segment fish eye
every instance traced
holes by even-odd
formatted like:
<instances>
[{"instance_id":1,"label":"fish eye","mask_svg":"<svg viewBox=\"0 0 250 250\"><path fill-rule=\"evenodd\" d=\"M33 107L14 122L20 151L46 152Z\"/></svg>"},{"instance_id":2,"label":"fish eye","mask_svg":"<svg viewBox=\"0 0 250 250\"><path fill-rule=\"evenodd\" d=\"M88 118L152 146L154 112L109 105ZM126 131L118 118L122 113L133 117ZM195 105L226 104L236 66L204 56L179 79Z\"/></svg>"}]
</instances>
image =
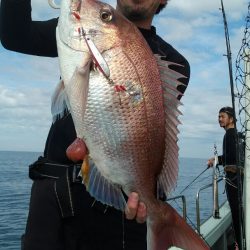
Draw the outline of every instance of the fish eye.
<instances>
[{"instance_id":1,"label":"fish eye","mask_svg":"<svg viewBox=\"0 0 250 250\"><path fill-rule=\"evenodd\" d=\"M100 17L102 20L102 21L106 22L110 22L112 20L113 16L110 10L106 9L104 9L100 11Z\"/></svg>"}]
</instances>

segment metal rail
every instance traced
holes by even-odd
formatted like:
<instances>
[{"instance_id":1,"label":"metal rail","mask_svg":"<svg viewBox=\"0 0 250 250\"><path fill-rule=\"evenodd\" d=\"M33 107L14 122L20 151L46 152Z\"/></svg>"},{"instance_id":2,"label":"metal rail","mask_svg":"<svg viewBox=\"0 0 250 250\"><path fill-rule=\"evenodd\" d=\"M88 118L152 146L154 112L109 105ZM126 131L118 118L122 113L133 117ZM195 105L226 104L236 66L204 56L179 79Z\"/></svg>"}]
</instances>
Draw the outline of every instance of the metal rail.
<instances>
[{"instance_id":1,"label":"metal rail","mask_svg":"<svg viewBox=\"0 0 250 250\"><path fill-rule=\"evenodd\" d=\"M200 202L199 200L200 196L200 192L210 187L211 187L215 188L213 190L217 189L216 188L215 185L216 185L224 178L217 179L214 177L213 176L213 180L217 180L212 182L214 183L209 184L198 189L196 197L196 214L197 226L197 230L200 234L200 228L201 224L200 219ZM218 197L215 195L219 195L218 194L217 190L216 193L214 190L214 208L213 215L215 218L219 218L218 209L217 211L217 206L216 201L217 203Z\"/></svg>"},{"instance_id":2,"label":"metal rail","mask_svg":"<svg viewBox=\"0 0 250 250\"><path fill-rule=\"evenodd\" d=\"M180 196L176 196L168 199L166 201L174 200L178 199L182 199L182 203L183 217L186 221L187 217L187 213L186 204L186 199L184 195L178 195Z\"/></svg>"}]
</instances>

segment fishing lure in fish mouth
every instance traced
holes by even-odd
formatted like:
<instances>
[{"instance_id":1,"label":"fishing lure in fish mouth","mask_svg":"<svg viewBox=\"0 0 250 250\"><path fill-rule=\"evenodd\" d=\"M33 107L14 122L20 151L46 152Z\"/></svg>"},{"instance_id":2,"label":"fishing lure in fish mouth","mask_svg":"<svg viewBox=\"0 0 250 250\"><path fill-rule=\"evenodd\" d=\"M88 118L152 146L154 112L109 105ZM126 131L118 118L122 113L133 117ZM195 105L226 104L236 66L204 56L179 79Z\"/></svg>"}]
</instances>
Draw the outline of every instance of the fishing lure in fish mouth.
<instances>
[{"instance_id":1,"label":"fishing lure in fish mouth","mask_svg":"<svg viewBox=\"0 0 250 250\"><path fill-rule=\"evenodd\" d=\"M123 92L128 94L132 99L132 103L134 104L140 102L141 99L142 101L142 91L135 83L134 86L131 82L127 82L124 84L119 85L114 83L114 82L110 77L110 71L107 63L96 46L95 44L90 37L90 35L87 35L83 28L84 27L82 27L78 29L78 31L79 35L84 38L85 41L89 50L93 57L94 63L95 65L105 77L108 81L110 85L114 85L114 90L119 93Z\"/></svg>"},{"instance_id":2,"label":"fishing lure in fish mouth","mask_svg":"<svg viewBox=\"0 0 250 250\"><path fill-rule=\"evenodd\" d=\"M79 35L83 37L91 54L92 54L94 62L96 66L106 78L110 81L111 81L109 77L110 77L110 71L108 66L105 60L94 43L91 39L89 35L87 35L83 28L84 27L82 27L78 29Z\"/></svg>"}]
</instances>

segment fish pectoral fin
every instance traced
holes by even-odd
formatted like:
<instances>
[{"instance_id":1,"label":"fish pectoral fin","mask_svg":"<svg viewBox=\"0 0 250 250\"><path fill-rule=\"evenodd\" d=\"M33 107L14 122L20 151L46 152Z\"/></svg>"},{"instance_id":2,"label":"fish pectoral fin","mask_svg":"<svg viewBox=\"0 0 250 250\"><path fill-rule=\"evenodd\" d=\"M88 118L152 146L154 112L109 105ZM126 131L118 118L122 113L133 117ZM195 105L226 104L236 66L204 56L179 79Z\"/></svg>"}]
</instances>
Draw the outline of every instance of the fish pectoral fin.
<instances>
[{"instance_id":1,"label":"fish pectoral fin","mask_svg":"<svg viewBox=\"0 0 250 250\"><path fill-rule=\"evenodd\" d=\"M89 84L89 77L90 73L91 61L88 61L84 66L80 67L76 67L76 68L70 80L67 84L65 88L69 101L70 107L74 106L79 99L76 98L82 98L79 100L82 100L84 104L85 105L81 106L86 108L87 96L88 96Z\"/></svg>"},{"instance_id":2,"label":"fish pectoral fin","mask_svg":"<svg viewBox=\"0 0 250 250\"><path fill-rule=\"evenodd\" d=\"M83 127L82 125L84 120L84 116L86 109L88 96L89 86L89 80L91 61L89 60L83 65L85 66L77 67L76 68L70 80L66 85L65 83L65 89L67 96L69 107L75 127L76 131L77 137L82 138L83 138Z\"/></svg>"},{"instance_id":3,"label":"fish pectoral fin","mask_svg":"<svg viewBox=\"0 0 250 250\"><path fill-rule=\"evenodd\" d=\"M119 210L124 210L126 203L123 193L120 187L109 182L100 172L91 159L89 159L89 163L87 167L83 166L84 169L85 167L86 173L80 173L82 174L83 182L85 185L87 190L90 194L91 196L95 197L95 199L107 205L112 206Z\"/></svg>"},{"instance_id":4,"label":"fish pectoral fin","mask_svg":"<svg viewBox=\"0 0 250 250\"><path fill-rule=\"evenodd\" d=\"M147 221L148 225L147 230L147 239L148 249L155 250L164 250L169 248L173 246L181 248L187 250L209 250L210 248L205 242L187 223L177 212L174 208L172 208L169 204L161 202L160 209L159 208L160 213L158 213L152 216Z\"/></svg>"}]
</instances>

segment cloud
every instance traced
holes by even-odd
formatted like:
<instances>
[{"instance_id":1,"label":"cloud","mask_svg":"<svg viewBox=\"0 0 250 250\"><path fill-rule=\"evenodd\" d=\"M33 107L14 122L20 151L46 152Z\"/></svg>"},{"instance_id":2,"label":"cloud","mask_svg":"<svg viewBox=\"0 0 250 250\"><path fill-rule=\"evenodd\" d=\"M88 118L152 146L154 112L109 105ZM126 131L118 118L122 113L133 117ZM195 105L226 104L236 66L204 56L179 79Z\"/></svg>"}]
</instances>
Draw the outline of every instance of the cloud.
<instances>
[{"instance_id":1,"label":"cloud","mask_svg":"<svg viewBox=\"0 0 250 250\"><path fill-rule=\"evenodd\" d=\"M224 55L226 54L224 27L219 0L204 1L196 0L171 0L166 8L155 18L154 23L160 35L188 59L191 67L191 79L182 101L184 105L181 108L183 115L181 119L179 142L181 156L188 157L209 157L213 152L213 145L216 141L219 150L224 132L218 125L217 121L218 109L231 103L231 96L229 82L227 59ZM1 58L0 63L0 115L1 119L0 128L0 149L35 150L42 151L51 122L50 107L50 97L59 78L59 68L57 59L29 56L7 51L0 47ZM246 0L239 1L228 0L224 2L229 28L233 65L242 41L246 15L248 10L248 4ZM32 15L35 20L45 20L59 15L59 11L51 9L46 1L42 0L32 1ZM115 0L105 0L115 6Z\"/></svg>"},{"instance_id":2,"label":"cloud","mask_svg":"<svg viewBox=\"0 0 250 250\"><path fill-rule=\"evenodd\" d=\"M169 2L169 6L167 8L171 9L171 11L175 10L177 12L181 13L186 17L190 17L194 16L201 15L204 13L214 13L221 8L221 4L220 0L203 1L195 0L191 0L187 1L183 0L180 0L176 1L171 1ZM248 3L248 1L247 0L239 1L231 0L227 0L225 1L224 2L224 8L228 17L229 18L235 21L241 19L242 15L246 13L246 7Z\"/></svg>"},{"instance_id":3,"label":"cloud","mask_svg":"<svg viewBox=\"0 0 250 250\"><path fill-rule=\"evenodd\" d=\"M54 67L58 64L57 59L52 59L32 56L22 55L4 50L1 51L1 58L5 59L0 61L0 115L1 119L0 128L0 150L42 151L51 122L50 103L52 93L59 79L59 67Z\"/></svg>"},{"instance_id":4,"label":"cloud","mask_svg":"<svg viewBox=\"0 0 250 250\"><path fill-rule=\"evenodd\" d=\"M0 85L0 115L1 119L0 128L0 135L1 141L0 146L0 150L18 150L41 151L51 122L50 107L50 94L47 90L36 88L14 87L10 88Z\"/></svg>"}]
</instances>

